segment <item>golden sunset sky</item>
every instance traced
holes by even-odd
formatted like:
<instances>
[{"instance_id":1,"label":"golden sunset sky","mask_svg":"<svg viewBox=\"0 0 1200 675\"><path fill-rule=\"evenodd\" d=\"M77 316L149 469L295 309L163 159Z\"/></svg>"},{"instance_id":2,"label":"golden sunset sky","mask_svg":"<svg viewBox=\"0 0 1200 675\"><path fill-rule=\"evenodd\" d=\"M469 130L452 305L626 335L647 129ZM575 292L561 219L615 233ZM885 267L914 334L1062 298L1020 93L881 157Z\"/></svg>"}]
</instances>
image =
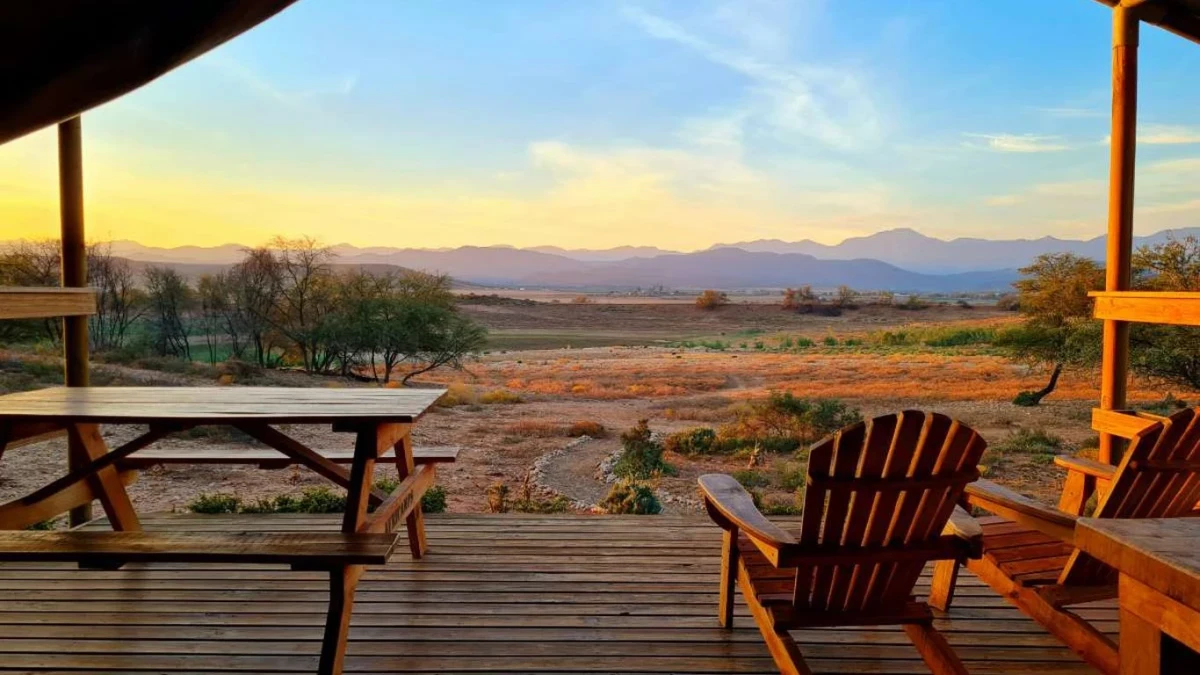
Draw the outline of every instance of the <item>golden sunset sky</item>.
<instances>
[{"instance_id":1,"label":"golden sunset sky","mask_svg":"<svg viewBox=\"0 0 1200 675\"><path fill-rule=\"evenodd\" d=\"M155 246L257 244L279 234L366 246L555 245L579 249L648 244L681 251L759 238L829 242L901 226L936 236L1091 238L1105 231L1110 15L1105 6L1084 0L987 2L948 0L885 4L872 0L523 1L519 2L302 0L246 35L83 118L87 229L94 240L130 239ZM1200 225L1200 95L1200 49L1149 27L1143 33L1138 233ZM0 239L54 237L58 227L55 136L46 130L0 146ZM1037 7L1039 22L1020 21Z\"/></svg>"}]
</instances>

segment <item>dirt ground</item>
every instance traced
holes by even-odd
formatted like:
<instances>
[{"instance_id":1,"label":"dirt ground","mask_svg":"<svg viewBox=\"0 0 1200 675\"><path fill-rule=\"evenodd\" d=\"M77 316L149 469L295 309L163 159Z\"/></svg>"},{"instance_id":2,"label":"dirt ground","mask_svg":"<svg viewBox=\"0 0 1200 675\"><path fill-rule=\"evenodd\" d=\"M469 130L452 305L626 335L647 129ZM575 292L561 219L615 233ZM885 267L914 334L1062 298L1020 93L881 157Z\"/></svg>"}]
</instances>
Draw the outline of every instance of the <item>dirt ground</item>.
<instances>
[{"instance_id":1,"label":"dirt ground","mask_svg":"<svg viewBox=\"0 0 1200 675\"><path fill-rule=\"evenodd\" d=\"M448 386L459 405L435 408L415 426L416 444L461 446L459 462L438 469L438 483L447 488L450 511L484 511L488 487L500 481L516 489L537 464L539 483L579 503L594 504L608 489L598 476L597 465L620 447L616 436L643 418L660 435L696 426L715 426L729 419L729 406L776 391L790 391L802 396L838 398L869 417L911 407L939 411L971 424L995 446L1020 430L1039 430L1061 439L1061 453L1086 453L1094 434L1088 424L1098 385L1095 373L1067 373L1058 391L1037 408L1021 408L1008 402L1018 390L1040 387L1046 374L983 351L943 350L880 351L815 347L802 353L647 346L611 346L588 348L493 352L471 363L465 372L441 371L424 379L418 386ZM837 317L796 316L775 308L730 306L709 314L684 305L641 305L638 312L619 306L562 305L490 306L470 310L496 329L559 323L561 329L587 331L594 325L625 333L641 331L730 333L767 326L842 337L872 330L910 325L995 321L996 311L943 307L914 314L876 307ZM321 478L299 469L268 471L250 467L179 466L145 471L130 492L141 510L182 510L201 493L234 493L247 502L324 483ZM55 440L10 451L0 463L0 499L21 496L59 476L64 471L65 441ZM1053 504L1063 475L1043 456L988 457L989 478ZM668 511L695 509L695 480L701 473L745 469L747 460L724 457L691 458L668 455L676 475L662 477L658 486ZM114 383L215 385L215 379L100 365L101 374ZM284 430L316 448L351 447L353 438L318 427L294 426ZM369 386L287 373L263 375L275 384L322 386ZM207 437L170 438L162 442L174 446L241 443L235 435L217 432ZM568 430L576 422L597 422L609 431L605 438L579 441ZM1165 392L1137 382L1130 394L1134 400L1160 400ZM768 473L785 470L789 457L764 457L756 469ZM133 436L135 428L111 428L105 431L113 446ZM778 500L788 498L776 488L768 488Z\"/></svg>"}]
</instances>

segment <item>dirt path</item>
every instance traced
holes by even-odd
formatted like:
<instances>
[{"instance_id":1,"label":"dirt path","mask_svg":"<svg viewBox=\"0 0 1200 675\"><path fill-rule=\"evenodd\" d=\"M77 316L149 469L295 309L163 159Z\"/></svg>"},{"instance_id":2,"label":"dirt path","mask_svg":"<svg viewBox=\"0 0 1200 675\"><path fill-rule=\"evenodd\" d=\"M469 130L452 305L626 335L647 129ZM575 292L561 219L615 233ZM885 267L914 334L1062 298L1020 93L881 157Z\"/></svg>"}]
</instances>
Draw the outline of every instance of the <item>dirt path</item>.
<instances>
[{"instance_id":1,"label":"dirt path","mask_svg":"<svg viewBox=\"0 0 1200 675\"><path fill-rule=\"evenodd\" d=\"M539 482L544 487L566 496L573 501L591 506L599 503L608 494L609 486L597 478L598 466L602 460L620 448L620 443L615 439L589 439L555 452L542 464L542 475Z\"/></svg>"}]
</instances>

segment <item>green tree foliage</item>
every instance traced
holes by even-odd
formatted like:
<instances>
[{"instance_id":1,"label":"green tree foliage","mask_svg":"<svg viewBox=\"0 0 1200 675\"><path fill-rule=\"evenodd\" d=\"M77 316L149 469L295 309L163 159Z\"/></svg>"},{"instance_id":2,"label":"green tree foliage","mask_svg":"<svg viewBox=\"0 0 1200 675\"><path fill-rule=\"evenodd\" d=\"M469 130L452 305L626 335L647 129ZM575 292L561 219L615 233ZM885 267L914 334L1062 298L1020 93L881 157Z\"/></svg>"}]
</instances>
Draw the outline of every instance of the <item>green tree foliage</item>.
<instances>
[{"instance_id":1,"label":"green tree foliage","mask_svg":"<svg viewBox=\"0 0 1200 675\"><path fill-rule=\"evenodd\" d=\"M1104 287L1103 270L1092 260L1069 252L1039 255L1031 265L1020 270L1022 278L1013 285L1017 291L1020 311L1025 319L1022 325L1004 332L997 337L996 345L1007 352L1011 358L1037 365L1049 366L1051 370L1048 384L1040 390L1019 393L1013 402L1019 405L1038 405L1043 398L1053 392L1065 366L1094 364L1099 355L1099 325L1091 319L1092 306L1087 292Z\"/></svg>"},{"instance_id":2,"label":"green tree foliage","mask_svg":"<svg viewBox=\"0 0 1200 675\"><path fill-rule=\"evenodd\" d=\"M1131 328L1131 367L1137 373L1166 384L1196 389L1200 387L1200 329L1195 327L1146 324L1134 324ZM1158 291L1200 291L1200 242L1193 235L1182 239L1171 238L1167 242L1153 246L1143 246L1134 253L1133 262L1136 284L1139 288Z\"/></svg>"}]
</instances>

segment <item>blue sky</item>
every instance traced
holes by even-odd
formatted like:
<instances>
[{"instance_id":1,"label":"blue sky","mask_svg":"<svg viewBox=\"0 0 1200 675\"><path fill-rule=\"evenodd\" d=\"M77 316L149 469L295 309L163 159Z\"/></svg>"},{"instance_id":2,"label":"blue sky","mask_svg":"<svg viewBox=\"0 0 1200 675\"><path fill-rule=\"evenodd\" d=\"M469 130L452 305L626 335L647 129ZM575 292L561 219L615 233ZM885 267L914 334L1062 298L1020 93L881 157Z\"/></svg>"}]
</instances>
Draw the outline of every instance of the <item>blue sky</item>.
<instances>
[{"instance_id":1,"label":"blue sky","mask_svg":"<svg viewBox=\"0 0 1200 675\"><path fill-rule=\"evenodd\" d=\"M312 234L330 243L430 246L509 244L589 247L644 243L683 250L764 237L830 241L895 227L911 227L935 236L1092 237L1105 231L1111 12L1092 0L725 0L373 0L301 0L283 13L235 41L84 118L88 214L92 235L167 245L259 242L274 234ZM1137 230L1141 232L1200 224L1200 89L1194 86L1200 47L1151 27L1143 28ZM53 234L56 218L53 135L43 132L0 147L0 211L21 235Z\"/></svg>"}]
</instances>

